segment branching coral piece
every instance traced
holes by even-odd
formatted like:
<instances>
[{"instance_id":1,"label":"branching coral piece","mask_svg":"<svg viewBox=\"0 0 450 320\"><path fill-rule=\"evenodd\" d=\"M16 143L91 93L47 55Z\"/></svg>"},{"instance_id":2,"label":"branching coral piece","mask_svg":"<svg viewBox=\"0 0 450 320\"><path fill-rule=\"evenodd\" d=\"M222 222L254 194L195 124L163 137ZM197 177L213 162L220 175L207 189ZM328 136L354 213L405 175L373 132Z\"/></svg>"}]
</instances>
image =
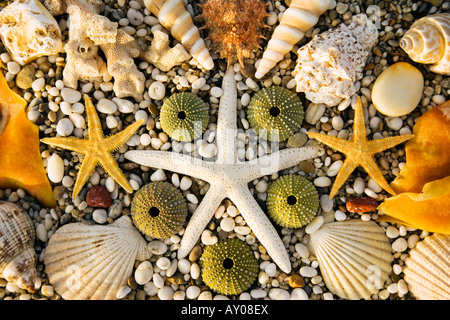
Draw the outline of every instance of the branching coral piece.
<instances>
[{"instance_id":1,"label":"branching coral piece","mask_svg":"<svg viewBox=\"0 0 450 320\"><path fill-rule=\"evenodd\" d=\"M150 48L145 48L145 44L140 44L141 50L140 58L152 64L162 71L166 72L190 58L191 56L181 44L177 44L174 48L170 48L169 36L165 33L161 31L157 30L154 33L154 37L151 44Z\"/></svg>"},{"instance_id":2,"label":"branching coral piece","mask_svg":"<svg viewBox=\"0 0 450 320\"><path fill-rule=\"evenodd\" d=\"M105 5L103 0L44 0L44 4L50 13L54 16L63 14L67 12L67 8L71 5L76 5L82 8L83 10L91 12L97 14L104 10Z\"/></svg>"}]
</instances>

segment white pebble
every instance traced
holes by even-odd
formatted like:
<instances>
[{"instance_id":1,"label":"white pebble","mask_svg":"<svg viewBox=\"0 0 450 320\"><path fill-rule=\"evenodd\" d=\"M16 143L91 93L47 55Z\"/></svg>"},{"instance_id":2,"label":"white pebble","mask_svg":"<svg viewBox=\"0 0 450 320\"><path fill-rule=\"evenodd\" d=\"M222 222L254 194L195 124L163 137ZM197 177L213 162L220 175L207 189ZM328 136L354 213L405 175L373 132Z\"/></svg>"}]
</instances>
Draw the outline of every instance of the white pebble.
<instances>
[{"instance_id":1,"label":"white pebble","mask_svg":"<svg viewBox=\"0 0 450 320\"><path fill-rule=\"evenodd\" d=\"M235 226L235 221L231 217L227 217L227 218L221 220L220 225L223 231L228 232L230 232L234 230Z\"/></svg>"},{"instance_id":2,"label":"white pebble","mask_svg":"<svg viewBox=\"0 0 450 320\"><path fill-rule=\"evenodd\" d=\"M159 81L156 81L152 83L149 88L148 91L150 98L154 99L155 100L161 100L164 98L166 89L163 83Z\"/></svg>"},{"instance_id":3,"label":"white pebble","mask_svg":"<svg viewBox=\"0 0 450 320\"><path fill-rule=\"evenodd\" d=\"M40 223L36 228L36 236L39 240L43 242L47 242L48 240L48 234L44 224Z\"/></svg>"},{"instance_id":4,"label":"white pebble","mask_svg":"<svg viewBox=\"0 0 450 320\"><path fill-rule=\"evenodd\" d=\"M261 299L266 297L267 296L267 292L265 290L261 289L254 289L250 291L250 293L251 297L255 299Z\"/></svg>"},{"instance_id":5,"label":"white pebble","mask_svg":"<svg viewBox=\"0 0 450 320\"><path fill-rule=\"evenodd\" d=\"M336 176L338 173L340 169L343 164L343 162L342 160L338 160L334 162L333 162L326 172L326 175L330 177Z\"/></svg>"},{"instance_id":6,"label":"white pebble","mask_svg":"<svg viewBox=\"0 0 450 320\"><path fill-rule=\"evenodd\" d=\"M302 259L307 259L309 256L309 251L307 247L303 244L302 243L298 243L295 245L295 249L298 254L299 254Z\"/></svg>"},{"instance_id":7,"label":"white pebble","mask_svg":"<svg viewBox=\"0 0 450 320\"><path fill-rule=\"evenodd\" d=\"M186 199L190 202L194 204L198 204L198 200L196 196L194 194L190 193L186 196Z\"/></svg>"},{"instance_id":8,"label":"white pebble","mask_svg":"<svg viewBox=\"0 0 450 320\"><path fill-rule=\"evenodd\" d=\"M197 263L193 263L191 266L190 271L191 278L195 280L199 278L200 276L201 271L200 267Z\"/></svg>"},{"instance_id":9,"label":"white pebble","mask_svg":"<svg viewBox=\"0 0 450 320\"><path fill-rule=\"evenodd\" d=\"M442 95L435 95L432 97L432 101L436 103L438 105L443 104L446 100L446 98ZM9 67L9 64L8 65Z\"/></svg>"},{"instance_id":10,"label":"white pebble","mask_svg":"<svg viewBox=\"0 0 450 320\"><path fill-rule=\"evenodd\" d=\"M221 88L219 87L212 87L210 91L210 92L213 97L219 98L222 96L222 92L223 93Z\"/></svg>"},{"instance_id":11,"label":"white pebble","mask_svg":"<svg viewBox=\"0 0 450 320\"><path fill-rule=\"evenodd\" d=\"M60 93L63 100L67 102L72 104L77 102L81 100L81 94L79 91L69 88L63 88Z\"/></svg>"},{"instance_id":12,"label":"white pebble","mask_svg":"<svg viewBox=\"0 0 450 320\"><path fill-rule=\"evenodd\" d=\"M64 176L64 163L62 159L58 154L54 153L48 160L47 167L47 171L49 180L55 183L60 183L62 180Z\"/></svg>"},{"instance_id":13,"label":"white pebble","mask_svg":"<svg viewBox=\"0 0 450 320\"><path fill-rule=\"evenodd\" d=\"M386 233L387 237L393 239L398 237L399 235L399 231L396 227L392 226L388 226L386 229Z\"/></svg>"},{"instance_id":14,"label":"white pebble","mask_svg":"<svg viewBox=\"0 0 450 320\"><path fill-rule=\"evenodd\" d=\"M162 169L158 169L150 176L151 181L163 181L167 178L163 170Z\"/></svg>"},{"instance_id":15,"label":"white pebble","mask_svg":"<svg viewBox=\"0 0 450 320\"><path fill-rule=\"evenodd\" d=\"M139 11L132 8L129 8L127 12L127 18L131 24L137 26L141 25L144 21L144 17L142 13Z\"/></svg>"},{"instance_id":16,"label":"white pebble","mask_svg":"<svg viewBox=\"0 0 450 320\"><path fill-rule=\"evenodd\" d=\"M7 63L7 68L10 73L14 75L18 74L19 73L21 69L20 65L16 62L15 61L11 61Z\"/></svg>"},{"instance_id":17,"label":"white pebble","mask_svg":"<svg viewBox=\"0 0 450 320\"><path fill-rule=\"evenodd\" d=\"M117 105L112 101L108 99L102 98L97 104L97 110L102 113L109 114L111 114L117 111Z\"/></svg>"},{"instance_id":18,"label":"white pebble","mask_svg":"<svg viewBox=\"0 0 450 320\"><path fill-rule=\"evenodd\" d=\"M85 126L85 118L81 115L77 113L71 113L69 116L70 119L76 128L83 129Z\"/></svg>"},{"instance_id":19,"label":"white pebble","mask_svg":"<svg viewBox=\"0 0 450 320\"><path fill-rule=\"evenodd\" d=\"M178 261L178 270L183 274L188 274L190 271L191 265L190 261L184 258L183 258Z\"/></svg>"},{"instance_id":20,"label":"white pebble","mask_svg":"<svg viewBox=\"0 0 450 320\"><path fill-rule=\"evenodd\" d=\"M363 179L359 177L357 177L354 182L353 188L356 193L358 194L362 194L364 191L365 187L365 183Z\"/></svg>"},{"instance_id":21,"label":"white pebble","mask_svg":"<svg viewBox=\"0 0 450 320\"><path fill-rule=\"evenodd\" d=\"M391 129L394 130L400 130L403 124L403 120L401 118L397 117L394 118L386 117L387 126Z\"/></svg>"},{"instance_id":22,"label":"white pebble","mask_svg":"<svg viewBox=\"0 0 450 320\"><path fill-rule=\"evenodd\" d=\"M307 234L311 234L318 230L323 224L324 223L324 219L323 216L317 216L306 226L305 231Z\"/></svg>"},{"instance_id":23,"label":"white pebble","mask_svg":"<svg viewBox=\"0 0 450 320\"><path fill-rule=\"evenodd\" d=\"M201 291L199 287L197 286L189 286L186 290L186 297L189 299L194 299L198 297Z\"/></svg>"},{"instance_id":24,"label":"white pebble","mask_svg":"<svg viewBox=\"0 0 450 320\"><path fill-rule=\"evenodd\" d=\"M125 99L120 99L116 97L115 96L112 100L117 106L118 110L122 113L130 113L134 111L135 107L133 103L133 102L130 101Z\"/></svg>"},{"instance_id":25,"label":"white pebble","mask_svg":"<svg viewBox=\"0 0 450 320\"><path fill-rule=\"evenodd\" d=\"M97 209L93 211L92 216L94 221L99 224L103 224L106 223L108 214L106 210L104 209Z\"/></svg>"},{"instance_id":26,"label":"white pebble","mask_svg":"<svg viewBox=\"0 0 450 320\"><path fill-rule=\"evenodd\" d=\"M304 289L300 288L294 288L291 293L291 300L309 300L309 299L308 295Z\"/></svg>"},{"instance_id":27,"label":"white pebble","mask_svg":"<svg viewBox=\"0 0 450 320\"><path fill-rule=\"evenodd\" d=\"M284 289L276 288L272 288L271 290L270 288L269 295L268 293L270 299L275 300L288 300L290 299L290 295L288 291Z\"/></svg>"},{"instance_id":28,"label":"white pebble","mask_svg":"<svg viewBox=\"0 0 450 320\"><path fill-rule=\"evenodd\" d=\"M314 268L308 266L304 266L300 268L299 272L301 276L306 277L313 277L317 275L317 270Z\"/></svg>"},{"instance_id":29,"label":"white pebble","mask_svg":"<svg viewBox=\"0 0 450 320\"><path fill-rule=\"evenodd\" d=\"M243 226L237 226L239 227L235 227L234 230L235 232L240 234L242 235L246 235L250 234L251 230L249 227Z\"/></svg>"},{"instance_id":30,"label":"white pebble","mask_svg":"<svg viewBox=\"0 0 450 320\"><path fill-rule=\"evenodd\" d=\"M118 299L122 299L126 297L131 291L132 290L129 286L125 285L126 286L121 287L118 291L116 295L116 296Z\"/></svg>"},{"instance_id":31,"label":"white pebble","mask_svg":"<svg viewBox=\"0 0 450 320\"><path fill-rule=\"evenodd\" d=\"M181 180L179 185L181 190L185 191L189 189L191 187L192 183L192 179L190 177L186 176L184 176Z\"/></svg>"},{"instance_id":32,"label":"white pebble","mask_svg":"<svg viewBox=\"0 0 450 320\"><path fill-rule=\"evenodd\" d=\"M343 127L344 123L343 119L339 116L336 116L332 118L332 126L334 130L340 131Z\"/></svg>"},{"instance_id":33,"label":"white pebble","mask_svg":"<svg viewBox=\"0 0 450 320\"><path fill-rule=\"evenodd\" d=\"M215 244L218 240L218 239L214 234L213 232L209 230L206 230L202 232L201 239L202 243L206 245L211 245Z\"/></svg>"},{"instance_id":34,"label":"white pebble","mask_svg":"<svg viewBox=\"0 0 450 320\"><path fill-rule=\"evenodd\" d=\"M70 119L66 118L61 118L63 119L59 120L56 128L57 134L61 136L68 136L68 135L72 134L73 130L74 130L74 126Z\"/></svg>"},{"instance_id":35,"label":"white pebble","mask_svg":"<svg viewBox=\"0 0 450 320\"><path fill-rule=\"evenodd\" d=\"M153 267L150 261L142 261L136 269L134 276L136 283L140 285L143 285L147 283L152 279L153 275Z\"/></svg>"},{"instance_id":36,"label":"white pebble","mask_svg":"<svg viewBox=\"0 0 450 320\"><path fill-rule=\"evenodd\" d=\"M163 242L159 240L154 240L150 242L149 241L148 248L152 253L156 255L160 255L164 254L167 250L168 249L167 245Z\"/></svg>"},{"instance_id":37,"label":"white pebble","mask_svg":"<svg viewBox=\"0 0 450 320\"><path fill-rule=\"evenodd\" d=\"M33 91L37 92L42 90L44 88L45 84L45 79L43 78L37 78L37 79L33 81L32 86Z\"/></svg>"},{"instance_id":38,"label":"white pebble","mask_svg":"<svg viewBox=\"0 0 450 320\"><path fill-rule=\"evenodd\" d=\"M167 270L170 266L171 262L170 261L167 257L160 257L156 262L156 266L160 268L162 270Z\"/></svg>"},{"instance_id":39,"label":"white pebble","mask_svg":"<svg viewBox=\"0 0 450 320\"><path fill-rule=\"evenodd\" d=\"M368 187L375 192L381 192L382 190L382 188L378 185L376 181L371 178L370 178L368 182Z\"/></svg>"},{"instance_id":40,"label":"white pebble","mask_svg":"<svg viewBox=\"0 0 450 320\"><path fill-rule=\"evenodd\" d=\"M330 195L324 194L320 196L320 205L322 209L324 212L328 212L332 210L333 208L333 199L330 199L329 196Z\"/></svg>"},{"instance_id":41,"label":"white pebble","mask_svg":"<svg viewBox=\"0 0 450 320\"><path fill-rule=\"evenodd\" d=\"M206 83L206 79L204 78L200 78L196 80L192 83L192 89L199 89L203 87Z\"/></svg>"},{"instance_id":42,"label":"white pebble","mask_svg":"<svg viewBox=\"0 0 450 320\"><path fill-rule=\"evenodd\" d=\"M54 295L54 288L50 285L43 285L41 288L41 293L45 296L50 297Z\"/></svg>"},{"instance_id":43,"label":"white pebble","mask_svg":"<svg viewBox=\"0 0 450 320\"><path fill-rule=\"evenodd\" d=\"M314 180L314 185L318 187L326 187L331 185L331 179L327 177L323 176L324 177L319 177L315 179Z\"/></svg>"},{"instance_id":44,"label":"white pebble","mask_svg":"<svg viewBox=\"0 0 450 320\"><path fill-rule=\"evenodd\" d=\"M335 219L338 221L342 221L346 220L346 215L343 211L339 210L336 210L335 215Z\"/></svg>"},{"instance_id":45,"label":"white pebble","mask_svg":"<svg viewBox=\"0 0 450 320\"><path fill-rule=\"evenodd\" d=\"M158 296L160 300L172 300L174 293L174 291L172 287L168 286L163 286L158 292Z\"/></svg>"},{"instance_id":46,"label":"white pebble","mask_svg":"<svg viewBox=\"0 0 450 320\"><path fill-rule=\"evenodd\" d=\"M276 273L276 271L277 269L275 264L273 263L269 263L265 268L264 270L269 277L274 277Z\"/></svg>"},{"instance_id":47,"label":"white pebble","mask_svg":"<svg viewBox=\"0 0 450 320\"><path fill-rule=\"evenodd\" d=\"M408 245L407 241L403 238L399 238L392 243L392 248L394 252L401 252L405 251L408 247Z\"/></svg>"}]
</instances>

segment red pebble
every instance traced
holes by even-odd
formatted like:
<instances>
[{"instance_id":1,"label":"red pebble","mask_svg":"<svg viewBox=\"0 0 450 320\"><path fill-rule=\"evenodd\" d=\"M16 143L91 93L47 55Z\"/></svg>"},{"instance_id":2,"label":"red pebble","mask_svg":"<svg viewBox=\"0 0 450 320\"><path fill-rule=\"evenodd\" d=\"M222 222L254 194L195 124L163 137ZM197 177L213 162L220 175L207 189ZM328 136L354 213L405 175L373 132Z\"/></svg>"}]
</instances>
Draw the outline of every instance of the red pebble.
<instances>
[{"instance_id":1,"label":"red pebble","mask_svg":"<svg viewBox=\"0 0 450 320\"><path fill-rule=\"evenodd\" d=\"M360 197L356 198L351 198L347 199L346 204L346 208L349 212L356 213L361 213L370 212L376 210L378 206L378 202L374 199L370 197Z\"/></svg>"},{"instance_id":2,"label":"red pebble","mask_svg":"<svg viewBox=\"0 0 450 320\"><path fill-rule=\"evenodd\" d=\"M112 203L112 199L109 193L105 187L100 185L96 185L91 188L87 193L86 198L86 202L89 206L94 207L108 208L111 204Z\"/></svg>"}]
</instances>

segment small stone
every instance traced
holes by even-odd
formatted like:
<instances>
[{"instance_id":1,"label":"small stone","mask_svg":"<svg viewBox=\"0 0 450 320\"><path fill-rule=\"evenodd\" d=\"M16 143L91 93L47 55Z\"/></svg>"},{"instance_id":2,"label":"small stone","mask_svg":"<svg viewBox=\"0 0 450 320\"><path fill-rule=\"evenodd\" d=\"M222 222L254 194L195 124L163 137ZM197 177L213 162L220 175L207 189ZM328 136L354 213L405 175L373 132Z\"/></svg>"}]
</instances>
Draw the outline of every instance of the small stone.
<instances>
[{"instance_id":1,"label":"small stone","mask_svg":"<svg viewBox=\"0 0 450 320\"><path fill-rule=\"evenodd\" d=\"M190 177L186 176L185 176L181 179L180 184L180 189L184 191L188 190L192 185L192 179Z\"/></svg>"},{"instance_id":2,"label":"small stone","mask_svg":"<svg viewBox=\"0 0 450 320\"><path fill-rule=\"evenodd\" d=\"M62 119L58 121L58 123L56 127L56 131L58 135L62 136L64 136L62 137L71 135L74 129L74 125L70 119L66 118L62 118Z\"/></svg>"},{"instance_id":3,"label":"small stone","mask_svg":"<svg viewBox=\"0 0 450 320\"><path fill-rule=\"evenodd\" d=\"M33 91L38 92L42 90L44 88L45 84L45 79L43 78L39 78L35 80L34 80L32 84L32 87Z\"/></svg>"},{"instance_id":4,"label":"small stone","mask_svg":"<svg viewBox=\"0 0 450 320\"><path fill-rule=\"evenodd\" d=\"M117 111L118 108L116 104L112 101L108 99L102 98L97 104L97 110L102 113L109 114L111 114Z\"/></svg>"},{"instance_id":5,"label":"small stone","mask_svg":"<svg viewBox=\"0 0 450 320\"><path fill-rule=\"evenodd\" d=\"M191 264L189 260L183 258L178 261L178 270L183 274L188 274L190 272Z\"/></svg>"},{"instance_id":6,"label":"small stone","mask_svg":"<svg viewBox=\"0 0 450 320\"><path fill-rule=\"evenodd\" d=\"M218 239L214 234L213 232L209 230L204 230L201 236L201 240L204 245L211 245L215 244L218 240Z\"/></svg>"},{"instance_id":7,"label":"small stone","mask_svg":"<svg viewBox=\"0 0 450 320\"><path fill-rule=\"evenodd\" d=\"M274 277L276 273L276 271L277 269L275 264L273 263L269 263L265 268L264 270L269 277Z\"/></svg>"},{"instance_id":8,"label":"small stone","mask_svg":"<svg viewBox=\"0 0 450 320\"><path fill-rule=\"evenodd\" d=\"M16 80L16 85L20 88L25 90L31 88L32 86L33 81L36 79L35 74L36 70L31 64L27 64L29 65L24 66L18 74L17 73Z\"/></svg>"},{"instance_id":9,"label":"small stone","mask_svg":"<svg viewBox=\"0 0 450 320\"><path fill-rule=\"evenodd\" d=\"M343 162L342 160L338 160L334 162L333 162L326 172L326 175L330 177L336 176L338 173L343 164Z\"/></svg>"},{"instance_id":10,"label":"small stone","mask_svg":"<svg viewBox=\"0 0 450 320\"><path fill-rule=\"evenodd\" d=\"M196 245L192 250L190 253L188 258L190 262L197 261L199 259L202 253L202 247L200 245Z\"/></svg>"},{"instance_id":11,"label":"small stone","mask_svg":"<svg viewBox=\"0 0 450 320\"><path fill-rule=\"evenodd\" d=\"M276 288L272 288L271 290L270 288L269 295L268 293L270 299L275 300L288 300L290 299L290 295L288 291L284 289Z\"/></svg>"},{"instance_id":12,"label":"small stone","mask_svg":"<svg viewBox=\"0 0 450 320\"><path fill-rule=\"evenodd\" d=\"M67 102L72 104L77 102L81 100L81 92L78 91L70 88L63 88L60 93L63 100Z\"/></svg>"},{"instance_id":13,"label":"small stone","mask_svg":"<svg viewBox=\"0 0 450 320\"><path fill-rule=\"evenodd\" d=\"M295 249L298 254L299 254L302 259L306 259L309 258L309 251L307 247L303 244L302 243L298 243L295 245Z\"/></svg>"},{"instance_id":14,"label":"small stone","mask_svg":"<svg viewBox=\"0 0 450 320\"><path fill-rule=\"evenodd\" d=\"M331 179L327 177L323 176L324 177L319 177L314 180L314 185L318 187L327 187L331 185Z\"/></svg>"},{"instance_id":15,"label":"small stone","mask_svg":"<svg viewBox=\"0 0 450 320\"><path fill-rule=\"evenodd\" d=\"M47 166L48 179L54 183L60 183L62 180L64 176L64 163L62 159L58 154L55 153L49 158Z\"/></svg>"},{"instance_id":16,"label":"small stone","mask_svg":"<svg viewBox=\"0 0 450 320\"><path fill-rule=\"evenodd\" d=\"M371 212L376 210L378 206L378 202L374 199L370 197L362 196L364 197L356 197L358 198L352 197L347 199L346 204L346 208L349 212L356 213L360 213Z\"/></svg>"},{"instance_id":17,"label":"small stone","mask_svg":"<svg viewBox=\"0 0 450 320\"><path fill-rule=\"evenodd\" d=\"M131 291L132 290L128 285L124 285L126 286L121 287L118 291L116 295L116 296L118 299L122 299L126 297Z\"/></svg>"},{"instance_id":18,"label":"small stone","mask_svg":"<svg viewBox=\"0 0 450 320\"><path fill-rule=\"evenodd\" d=\"M311 234L318 230L323 224L324 223L324 219L323 216L317 216L306 226L305 231L307 234Z\"/></svg>"},{"instance_id":19,"label":"small stone","mask_svg":"<svg viewBox=\"0 0 450 320\"><path fill-rule=\"evenodd\" d=\"M170 286L163 286L158 292L158 298L161 300L172 300L174 293L174 291L172 287Z\"/></svg>"},{"instance_id":20,"label":"small stone","mask_svg":"<svg viewBox=\"0 0 450 320\"><path fill-rule=\"evenodd\" d=\"M108 208L112 205L112 200L111 196L105 187L101 185L97 185L95 186L94 186L87 192L86 197L86 202L89 206L93 207Z\"/></svg>"},{"instance_id":21,"label":"small stone","mask_svg":"<svg viewBox=\"0 0 450 320\"><path fill-rule=\"evenodd\" d=\"M340 2L338 2L336 6L336 12L339 14L343 14L347 11L349 6L348 5L348 4Z\"/></svg>"},{"instance_id":22,"label":"small stone","mask_svg":"<svg viewBox=\"0 0 450 320\"><path fill-rule=\"evenodd\" d=\"M148 248L152 254L156 255L160 255L164 254L167 250L168 249L167 245L163 242L159 240L154 240L150 242L149 241Z\"/></svg>"},{"instance_id":23,"label":"small stone","mask_svg":"<svg viewBox=\"0 0 450 320\"><path fill-rule=\"evenodd\" d=\"M197 298L201 291L199 287L197 286L189 286L186 290L186 297L189 299L193 299Z\"/></svg>"},{"instance_id":24,"label":"small stone","mask_svg":"<svg viewBox=\"0 0 450 320\"><path fill-rule=\"evenodd\" d=\"M300 288L294 288L291 293L291 300L309 300L309 297L307 293L304 289Z\"/></svg>"},{"instance_id":25,"label":"small stone","mask_svg":"<svg viewBox=\"0 0 450 320\"><path fill-rule=\"evenodd\" d=\"M124 99L120 99L116 97L115 96L112 100L117 106L118 111L119 111L122 113L132 113L135 109L133 102Z\"/></svg>"},{"instance_id":26,"label":"small stone","mask_svg":"<svg viewBox=\"0 0 450 320\"><path fill-rule=\"evenodd\" d=\"M309 278L313 277L317 275L317 270L314 268L307 266L302 266L299 271L301 276L305 277L309 277Z\"/></svg>"},{"instance_id":27,"label":"small stone","mask_svg":"<svg viewBox=\"0 0 450 320\"><path fill-rule=\"evenodd\" d=\"M389 128L396 131L401 129L403 124L403 120L401 118L397 117L393 118L387 117L386 119L387 125Z\"/></svg>"},{"instance_id":28,"label":"small stone","mask_svg":"<svg viewBox=\"0 0 450 320\"><path fill-rule=\"evenodd\" d=\"M392 248L394 252L401 252L405 251L408 247L408 245L407 241L403 238L399 238L392 243Z\"/></svg>"},{"instance_id":29,"label":"small stone","mask_svg":"<svg viewBox=\"0 0 450 320\"><path fill-rule=\"evenodd\" d=\"M44 243L48 241L48 234L46 229L44 225L44 224L41 223L37 225L36 230L36 236L40 241L44 242Z\"/></svg>"},{"instance_id":30,"label":"small stone","mask_svg":"<svg viewBox=\"0 0 450 320\"><path fill-rule=\"evenodd\" d=\"M139 11L132 8L130 8L127 12L127 18L130 23L135 26L138 26L144 23L144 18L143 14Z\"/></svg>"},{"instance_id":31,"label":"small stone","mask_svg":"<svg viewBox=\"0 0 450 320\"><path fill-rule=\"evenodd\" d=\"M234 230L235 226L235 222L233 218L228 217L226 218L221 220L220 225L223 231L228 232L230 232Z\"/></svg>"},{"instance_id":32,"label":"small stone","mask_svg":"<svg viewBox=\"0 0 450 320\"><path fill-rule=\"evenodd\" d=\"M143 285L147 283L152 279L153 275L153 267L150 261L142 261L136 269L134 276L136 283L140 285Z\"/></svg>"},{"instance_id":33,"label":"small stone","mask_svg":"<svg viewBox=\"0 0 450 320\"><path fill-rule=\"evenodd\" d=\"M166 270L170 267L171 261L166 257L160 257L156 262L156 266L160 268L162 270Z\"/></svg>"},{"instance_id":34,"label":"small stone","mask_svg":"<svg viewBox=\"0 0 450 320\"><path fill-rule=\"evenodd\" d=\"M103 224L106 223L108 215L107 211L104 209L97 209L93 211L92 216L93 220L97 223L99 224Z\"/></svg>"},{"instance_id":35,"label":"small stone","mask_svg":"<svg viewBox=\"0 0 450 320\"><path fill-rule=\"evenodd\" d=\"M306 142L308 138L306 134L298 132L299 133L297 133L293 135L288 139L288 143L290 147L295 148L303 146Z\"/></svg>"},{"instance_id":36,"label":"small stone","mask_svg":"<svg viewBox=\"0 0 450 320\"><path fill-rule=\"evenodd\" d=\"M45 296L50 297L54 295L54 288L50 285L42 285L41 289L41 293Z\"/></svg>"},{"instance_id":37,"label":"small stone","mask_svg":"<svg viewBox=\"0 0 450 320\"><path fill-rule=\"evenodd\" d=\"M159 81L156 81L152 83L149 88L148 91L150 98L154 99L155 100L162 100L165 96L165 91L166 93L165 87L163 83Z\"/></svg>"},{"instance_id":38,"label":"small stone","mask_svg":"<svg viewBox=\"0 0 450 320\"><path fill-rule=\"evenodd\" d=\"M192 83L192 89L199 89L203 87L206 83L206 79L204 78L200 78L196 80Z\"/></svg>"},{"instance_id":39,"label":"small stone","mask_svg":"<svg viewBox=\"0 0 450 320\"><path fill-rule=\"evenodd\" d=\"M295 288L301 288L305 286L305 283L303 277L297 274L294 274L289 277L289 283L290 287Z\"/></svg>"}]
</instances>

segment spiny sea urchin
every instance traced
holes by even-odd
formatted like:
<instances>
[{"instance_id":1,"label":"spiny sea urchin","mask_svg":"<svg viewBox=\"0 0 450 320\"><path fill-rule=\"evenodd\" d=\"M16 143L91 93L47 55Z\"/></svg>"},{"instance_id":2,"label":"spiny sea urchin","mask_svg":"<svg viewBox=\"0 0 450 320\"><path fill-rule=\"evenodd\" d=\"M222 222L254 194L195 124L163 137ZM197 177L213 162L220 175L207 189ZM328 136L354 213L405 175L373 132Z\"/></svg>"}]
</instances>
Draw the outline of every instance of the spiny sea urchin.
<instances>
[{"instance_id":1,"label":"spiny sea urchin","mask_svg":"<svg viewBox=\"0 0 450 320\"><path fill-rule=\"evenodd\" d=\"M202 278L205 284L211 289L221 294L230 295L235 295L247 290L253 284L257 277L259 269L258 263L250 247L243 241L237 238L229 238L231 239L222 240L213 245L206 246L205 250L200 258L200 263L202 270Z\"/></svg>"},{"instance_id":2,"label":"spiny sea urchin","mask_svg":"<svg viewBox=\"0 0 450 320\"><path fill-rule=\"evenodd\" d=\"M269 215L277 224L287 228L299 228L310 222L317 213L319 205L319 199L317 190L312 183L305 178L299 175L285 175L274 181L267 191L267 207Z\"/></svg>"},{"instance_id":3,"label":"spiny sea urchin","mask_svg":"<svg viewBox=\"0 0 450 320\"><path fill-rule=\"evenodd\" d=\"M267 88L264 88L256 93L252 98L247 109L247 117L251 127L261 136L265 136L264 131L266 132L268 140L279 142L284 141L300 129L304 116L303 104L297 94L283 87L277 86Z\"/></svg>"},{"instance_id":4,"label":"spiny sea urchin","mask_svg":"<svg viewBox=\"0 0 450 320\"><path fill-rule=\"evenodd\" d=\"M167 133L170 137L179 141L190 141L197 138L205 131L209 121L209 112L208 108L203 100L194 94L186 92L174 94L166 100L161 108L160 115L160 121L163 131Z\"/></svg>"},{"instance_id":5,"label":"spiny sea urchin","mask_svg":"<svg viewBox=\"0 0 450 320\"><path fill-rule=\"evenodd\" d=\"M213 49L219 52L221 58L225 58L229 66L236 57L241 65L244 66L244 58L249 58L252 52L256 51L261 48L257 39L262 38L261 29L266 26L264 20L268 15L265 9L265 4L260 0L208 0L200 6L203 11L201 16L205 21L205 27L210 31L208 36L211 40Z\"/></svg>"},{"instance_id":6,"label":"spiny sea urchin","mask_svg":"<svg viewBox=\"0 0 450 320\"><path fill-rule=\"evenodd\" d=\"M173 235L180 230L186 220L187 212L187 207L186 202L181 192L168 182L158 181L147 184L142 187L136 194L133 199L131 206L131 213L133 221L137 228L146 235L160 239L166 239Z\"/></svg>"}]
</instances>

